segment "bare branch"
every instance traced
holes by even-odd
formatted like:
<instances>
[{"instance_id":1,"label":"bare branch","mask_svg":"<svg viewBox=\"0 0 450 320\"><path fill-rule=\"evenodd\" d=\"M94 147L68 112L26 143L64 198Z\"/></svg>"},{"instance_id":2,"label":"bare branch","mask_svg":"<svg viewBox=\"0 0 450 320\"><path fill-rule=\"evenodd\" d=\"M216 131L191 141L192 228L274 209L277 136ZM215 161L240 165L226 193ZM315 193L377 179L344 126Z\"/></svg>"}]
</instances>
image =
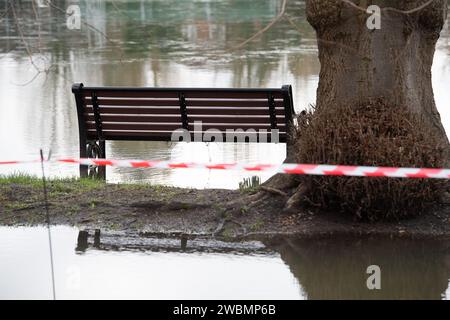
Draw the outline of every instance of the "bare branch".
<instances>
[{"instance_id":1,"label":"bare branch","mask_svg":"<svg viewBox=\"0 0 450 320\"><path fill-rule=\"evenodd\" d=\"M43 72L36 64L33 58L33 54L25 38L21 27L16 13L15 7L13 2L12 2L10 3L9 3L18 32L21 40L23 43L26 51L29 58L30 62L37 72L39 74ZM36 75L33 79L34 79L38 76Z\"/></svg>"},{"instance_id":2,"label":"bare branch","mask_svg":"<svg viewBox=\"0 0 450 320\"><path fill-rule=\"evenodd\" d=\"M361 54L356 49L351 47L344 44L333 41L326 40L319 38L317 38L317 41L321 43L326 45L337 46L352 52L353 53L358 55L361 56ZM289 15L286 14L284 17L296 30L298 33L302 33L300 29L292 19Z\"/></svg>"},{"instance_id":3,"label":"bare branch","mask_svg":"<svg viewBox=\"0 0 450 320\"><path fill-rule=\"evenodd\" d=\"M116 3L116 1L112 0L111 3L114 9L120 14L126 17L131 19L132 17L126 13L121 9L120 9Z\"/></svg>"},{"instance_id":4,"label":"bare branch","mask_svg":"<svg viewBox=\"0 0 450 320\"><path fill-rule=\"evenodd\" d=\"M103 37L109 42L118 48L120 55L119 59L121 63L122 62L124 53L122 48L119 45L118 47L116 42L110 38L103 32L91 24L81 19L81 23L85 25L92 30L98 33ZM55 5L48 0L46 0L46 3L53 8L66 15L67 15L67 11Z\"/></svg>"},{"instance_id":5,"label":"bare branch","mask_svg":"<svg viewBox=\"0 0 450 320\"><path fill-rule=\"evenodd\" d=\"M386 7L381 9L384 11L389 11L398 13L402 14L406 14L408 15L419 11L427 7L432 4L435 0L430 0L425 3L415 8L408 10L402 10L391 7ZM350 0L339 0L341 1L346 4L347 4L352 7L363 12L367 13L367 8L362 7L357 5L353 2Z\"/></svg>"},{"instance_id":6,"label":"bare branch","mask_svg":"<svg viewBox=\"0 0 450 320\"><path fill-rule=\"evenodd\" d=\"M286 12L287 0L283 0L283 1L280 12L279 13L271 22L252 36L238 45L228 50L228 51L232 51L237 50L243 47L267 31L274 25L283 18Z\"/></svg>"}]
</instances>

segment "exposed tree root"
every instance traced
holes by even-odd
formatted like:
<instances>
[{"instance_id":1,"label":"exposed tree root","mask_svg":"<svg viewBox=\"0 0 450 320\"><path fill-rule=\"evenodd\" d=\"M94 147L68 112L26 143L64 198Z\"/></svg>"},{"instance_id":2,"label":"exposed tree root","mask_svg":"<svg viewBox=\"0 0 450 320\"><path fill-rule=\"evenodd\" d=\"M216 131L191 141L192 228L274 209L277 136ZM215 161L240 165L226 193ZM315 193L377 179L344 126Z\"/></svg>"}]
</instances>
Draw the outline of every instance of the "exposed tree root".
<instances>
[{"instance_id":1,"label":"exposed tree root","mask_svg":"<svg viewBox=\"0 0 450 320\"><path fill-rule=\"evenodd\" d=\"M273 188L266 186L261 186L261 190L272 194L284 197L288 197L288 194L285 192L275 188Z\"/></svg>"},{"instance_id":2,"label":"exposed tree root","mask_svg":"<svg viewBox=\"0 0 450 320\"><path fill-rule=\"evenodd\" d=\"M301 183L297 188L293 194L287 201L284 208L283 207L283 212L289 213L292 212L299 207L302 203L308 190L308 188L305 184Z\"/></svg>"}]
</instances>

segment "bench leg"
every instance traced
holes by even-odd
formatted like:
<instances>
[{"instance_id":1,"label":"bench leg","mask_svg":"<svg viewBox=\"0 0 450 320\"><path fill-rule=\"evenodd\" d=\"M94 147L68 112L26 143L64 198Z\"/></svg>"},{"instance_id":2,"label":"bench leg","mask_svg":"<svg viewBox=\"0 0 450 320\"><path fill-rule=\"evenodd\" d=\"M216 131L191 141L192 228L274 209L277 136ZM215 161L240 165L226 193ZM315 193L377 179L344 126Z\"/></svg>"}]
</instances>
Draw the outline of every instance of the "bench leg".
<instances>
[{"instance_id":1,"label":"bench leg","mask_svg":"<svg viewBox=\"0 0 450 320\"><path fill-rule=\"evenodd\" d=\"M79 166L80 174L80 178L87 178L89 175L88 171L88 167L83 165L81 165Z\"/></svg>"},{"instance_id":2,"label":"bench leg","mask_svg":"<svg viewBox=\"0 0 450 320\"><path fill-rule=\"evenodd\" d=\"M86 157L93 159L104 159L106 155L105 152L105 141L88 141L86 148ZM106 167L102 166L80 166L80 177L90 177L98 179L106 180Z\"/></svg>"},{"instance_id":3,"label":"bench leg","mask_svg":"<svg viewBox=\"0 0 450 320\"><path fill-rule=\"evenodd\" d=\"M106 166L99 166L98 169L98 178L104 180L106 180ZM105 141L100 141L99 144L101 150L101 154L99 157L99 158L104 159L106 158L106 146Z\"/></svg>"},{"instance_id":4,"label":"bench leg","mask_svg":"<svg viewBox=\"0 0 450 320\"><path fill-rule=\"evenodd\" d=\"M87 156L87 144L86 140L82 140L81 142L80 140L80 158L86 158ZM88 167L83 165L80 165L79 168L80 174L80 178L86 178L89 176L88 173Z\"/></svg>"}]
</instances>

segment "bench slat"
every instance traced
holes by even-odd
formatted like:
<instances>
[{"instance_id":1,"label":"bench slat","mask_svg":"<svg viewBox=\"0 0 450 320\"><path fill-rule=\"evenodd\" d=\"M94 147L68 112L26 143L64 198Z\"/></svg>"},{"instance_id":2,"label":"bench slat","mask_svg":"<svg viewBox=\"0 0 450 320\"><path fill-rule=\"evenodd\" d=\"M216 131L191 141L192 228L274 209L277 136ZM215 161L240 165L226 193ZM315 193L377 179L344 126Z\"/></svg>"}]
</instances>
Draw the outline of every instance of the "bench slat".
<instances>
[{"instance_id":1,"label":"bench slat","mask_svg":"<svg viewBox=\"0 0 450 320\"><path fill-rule=\"evenodd\" d=\"M200 100L186 99L187 107L199 107L203 106L208 107L232 107L253 108L251 107L269 108L268 99L262 100L204 100ZM275 107L283 108L283 101L279 101L275 100Z\"/></svg>"},{"instance_id":2,"label":"bench slat","mask_svg":"<svg viewBox=\"0 0 450 320\"><path fill-rule=\"evenodd\" d=\"M231 98L234 99L268 99L269 94L272 93L275 99L283 99L282 91L274 91L272 92L268 90L266 91L217 91L211 90L213 91L190 91L184 92L186 99L196 98L215 99Z\"/></svg>"},{"instance_id":3,"label":"bench slat","mask_svg":"<svg viewBox=\"0 0 450 320\"><path fill-rule=\"evenodd\" d=\"M147 130L151 131L154 130L173 131L182 127L180 123L140 123L110 123L106 122L102 124L103 130L131 130L129 131L138 130ZM86 122L86 128L90 130L96 128L95 122Z\"/></svg>"},{"instance_id":4,"label":"bench slat","mask_svg":"<svg viewBox=\"0 0 450 320\"><path fill-rule=\"evenodd\" d=\"M269 107L267 99L263 100L248 99L248 100L241 99L227 100L221 99L213 100L186 99L186 105L189 107L199 107L203 106L214 107L235 107L250 108L254 107L267 108ZM179 106L179 100L157 99L106 99L98 98L98 106L170 106ZM275 107L283 108L283 100L275 100ZM84 100L87 106L92 106L92 99L86 97Z\"/></svg>"},{"instance_id":5,"label":"bench slat","mask_svg":"<svg viewBox=\"0 0 450 320\"><path fill-rule=\"evenodd\" d=\"M155 141L171 141L172 131L143 131L145 130L137 131L123 131L105 130L104 135L105 139L112 140L119 140L134 141L138 140ZM87 138L93 139L97 136L95 130L88 130L87 134ZM279 142L281 143L286 142L287 137L287 133L279 133ZM270 142L271 135L269 131L266 135L267 139L265 140ZM191 139L193 142L194 136L194 131L191 134ZM206 132L198 132L203 134ZM240 137L242 135L236 134ZM225 138L224 134L222 138Z\"/></svg>"},{"instance_id":6,"label":"bench slat","mask_svg":"<svg viewBox=\"0 0 450 320\"><path fill-rule=\"evenodd\" d=\"M193 115L269 115L269 108L243 108L221 107L212 108L210 107L188 107L187 112L188 112L188 116ZM283 108L276 108L275 111L276 115L284 116L285 112Z\"/></svg>"},{"instance_id":7,"label":"bench slat","mask_svg":"<svg viewBox=\"0 0 450 320\"><path fill-rule=\"evenodd\" d=\"M208 123L270 123L270 117L266 115L246 116L225 116L221 115L217 116L206 115L193 115L188 117L189 122L200 121ZM106 114L101 116L103 122L160 122L179 123L181 126L181 119L180 115L110 115ZM90 113L88 114L84 114L86 121L95 121L94 114ZM279 115L277 118L278 123L284 123L285 118Z\"/></svg>"},{"instance_id":8,"label":"bench slat","mask_svg":"<svg viewBox=\"0 0 450 320\"><path fill-rule=\"evenodd\" d=\"M98 101L99 106L179 106L179 99L128 99L130 98L124 99L109 99L99 98ZM86 105L92 106L92 101L91 97L87 97L89 98L84 98Z\"/></svg>"},{"instance_id":9,"label":"bench slat","mask_svg":"<svg viewBox=\"0 0 450 320\"><path fill-rule=\"evenodd\" d=\"M114 123L104 122L102 125L103 130L158 130L173 131L177 129L181 129L182 127L180 123ZM270 124L264 123L253 124L233 123L216 123L210 124L206 123L202 123L202 130L215 129L221 130L232 129L253 129L257 130L262 129L270 130L271 128ZM95 122L87 122L86 125L87 129L96 129ZM190 131L194 130L194 122L189 123L189 129ZM279 127L280 130L284 130L286 124L280 124Z\"/></svg>"},{"instance_id":10,"label":"bench slat","mask_svg":"<svg viewBox=\"0 0 450 320\"><path fill-rule=\"evenodd\" d=\"M99 90L92 90L87 88L83 88L83 95L85 99L91 97L94 92L98 98L106 97L109 98L171 98L175 99L178 98L178 93L169 91L121 91Z\"/></svg>"},{"instance_id":11,"label":"bench slat","mask_svg":"<svg viewBox=\"0 0 450 320\"><path fill-rule=\"evenodd\" d=\"M101 114L120 114L124 115L153 114L157 115L162 114L173 114L180 115L180 107L144 107L140 108L134 107L108 107L100 106L99 109ZM93 113L93 109L92 106L85 107L85 112L89 113Z\"/></svg>"},{"instance_id":12,"label":"bench slat","mask_svg":"<svg viewBox=\"0 0 450 320\"><path fill-rule=\"evenodd\" d=\"M283 95L280 89L274 90L234 89L230 90L222 89L169 89L166 90L150 89L145 90L145 88L132 90L132 89L125 90L125 89L110 90L104 89L93 89L86 87L82 90L84 98L90 98L94 92L98 98L106 97L127 98L178 98L180 92L184 93L186 99L193 98L198 98L221 99L225 98L238 99L240 98L245 99L267 99L269 94L272 93L275 99L283 99Z\"/></svg>"},{"instance_id":13,"label":"bench slat","mask_svg":"<svg viewBox=\"0 0 450 320\"><path fill-rule=\"evenodd\" d=\"M249 108L219 107L212 108L210 107L188 107L187 112L188 116L193 115L259 115L269 115L269 108ZM101 114L114 114L129 115L148 114L163 115L174 114L179 115L180 111L179 107L140 107L106 107L100 106L99 109ZM276 115L284 116L285 112L283 108L275 108ZM90 106L85 107L85 113L93 113L93 108Z\"/></svg>"}]
</instances>

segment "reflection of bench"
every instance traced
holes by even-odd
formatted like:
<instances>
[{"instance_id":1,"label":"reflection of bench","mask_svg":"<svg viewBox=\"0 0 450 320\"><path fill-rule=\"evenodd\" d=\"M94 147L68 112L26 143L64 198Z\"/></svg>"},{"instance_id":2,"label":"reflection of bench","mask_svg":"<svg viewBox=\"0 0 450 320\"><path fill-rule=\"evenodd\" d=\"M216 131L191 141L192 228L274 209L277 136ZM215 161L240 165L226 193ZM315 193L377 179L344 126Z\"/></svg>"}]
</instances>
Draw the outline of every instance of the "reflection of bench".
<instances>
[{"instance_id":1,"label":"reflection of bench","mask_svg":"<svg viewBox=\"0 0 450 320\"><path fill-rule=\"evenodd\" d=\"M286 142L289 134L294 112L291 86L286 85L279 89L229 89L197 88L163 88L85 87L81 84L74 84L72 88L76 101L79 126L80 158L105 158L105 140L153 141L171 141L176 131L176 142L181 137L188 138L192 141L197 141L250 142ZM88 168L80 167L81 176L88 175ZM105 168L99 168L97 174L105 177Z\"/></svg>"},{"instance_id":2,"label":"reflection of bench","mask_svg":"<svg viewBox=\"0 0 450 320\"><path fill-rule=\"evenodd\" d=\"M90 250L113 251L131 251L174 252L199 253L197 252L212 253L239 254L264 254L273 253L272 249L258 242L246 241L233 242L214 239L207 235L203 236L178 232L168 234L150 233L128 233L125 235L109 231L101 233L100 229L90 230L79 230L77 241L76 252L81 253Z\"/></svg>"}]
</instances>

